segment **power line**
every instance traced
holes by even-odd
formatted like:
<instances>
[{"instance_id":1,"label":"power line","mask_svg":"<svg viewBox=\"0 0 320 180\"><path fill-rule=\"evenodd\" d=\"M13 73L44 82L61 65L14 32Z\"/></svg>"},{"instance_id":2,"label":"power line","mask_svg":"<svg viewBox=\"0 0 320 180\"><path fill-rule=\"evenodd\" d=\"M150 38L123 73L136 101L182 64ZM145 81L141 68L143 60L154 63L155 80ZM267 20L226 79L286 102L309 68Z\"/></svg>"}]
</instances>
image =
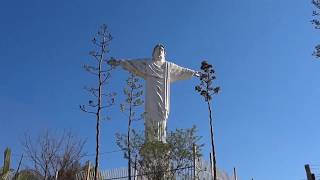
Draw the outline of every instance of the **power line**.
<instances>
[{"instance_id":1,"label":"power line","mask_svg":"<svg viewBox=\"0 0 320 180\"><path fill-rule=\"evenodd\" d=\"M121 152L124 150L114 150L112 151L108 151L99 153L99 155L111 154L112 153ZM94 156L97 154L95 153L91 153L83 156L87 157L90 156Z\"/></svg>"}]
</instances>

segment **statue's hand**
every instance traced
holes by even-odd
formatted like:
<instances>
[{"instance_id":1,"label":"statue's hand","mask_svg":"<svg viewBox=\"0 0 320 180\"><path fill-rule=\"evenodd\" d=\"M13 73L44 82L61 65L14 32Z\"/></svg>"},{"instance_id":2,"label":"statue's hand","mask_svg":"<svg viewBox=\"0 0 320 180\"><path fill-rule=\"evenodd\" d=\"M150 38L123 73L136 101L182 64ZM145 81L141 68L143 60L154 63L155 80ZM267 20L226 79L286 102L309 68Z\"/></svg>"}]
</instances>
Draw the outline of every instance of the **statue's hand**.
<instances>
[{"instance_id":1,"label":"statue's hand","mask_svg":"<svg viewBox=\"0 0 320 180\"><path fill-rule=\"evenodd\" d=\"M200 77L201 76L201 72L197 71L195 71L194 76L196 77Z\"/></svg>"},{"instance_id":2,"label":"statue's hand","mask_svg":"<svg viewBox=\"0 0 320 180\"><path fill-rule=\"evenodd\" d=\"M118 66L120 63L121 62L117 60L112 57L111 56L110 60L107 61L108 64L114 66Z\"/></svg>"}]
</instances>

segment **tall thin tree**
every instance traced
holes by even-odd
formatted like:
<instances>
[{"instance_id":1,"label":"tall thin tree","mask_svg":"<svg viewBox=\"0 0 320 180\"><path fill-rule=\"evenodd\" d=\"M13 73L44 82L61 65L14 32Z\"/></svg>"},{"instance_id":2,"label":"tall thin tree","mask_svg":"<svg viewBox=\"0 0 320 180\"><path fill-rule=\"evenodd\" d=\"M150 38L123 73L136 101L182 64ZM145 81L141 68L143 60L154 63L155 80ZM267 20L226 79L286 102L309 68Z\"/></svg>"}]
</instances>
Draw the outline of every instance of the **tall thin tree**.
<instances>
[{"instance_id":1,"label":"tall thin tree","mask_svg":"<svg viewBox=\"0 0 320 180\"><path fill-rule=\"evenodd\" d=\"M100 28L97 33L92 40L95 49L89 53L93 57L94 65L84 65L84 69L91 74L95 76L97 81L96 86L92 87L85 87L91 96L93 98L89 100L87 105L80 105L80 109L85 112L94 115L96 119L96 146L95 167L94 180L97 180L98 174L99 161L100 131L100 122L104 119L102 115L102 110L108 108L114 104L115 93L111 92L107 93L105 85L109 82L111 75L112 66L108 65L106 56L109 51L109 44L112 39L112 37L108 30L106 25L104 23Z\"/></svg>"},{"instance_id":2,"label":"tall thin tree","mask_svg":"<svg viewBox=\"0 0 320 180\"><path fill-rule=\"evenodd\" d=\"M126 97L125 102L121 104L120 105L121 111L123 112L127 112L128 119L127 140L127 149L128 163L128 179L131 180L131 164L135 162L132 161L131 152L131 135L130 137L131 131L131 127L132 121L142 119L136 117L136 113L135 108L142 105L144 102L142 99L143 92L142 87L143 87L139 82L139 78L137 78L134 74L130 73L130 75L126 81L127 85L124 89L124 93Z\"/></svg>"},{"instance_id":3,"label":"tall thin tree","mask_svg":"<svg viewBox=\"0 0 320 180\"><path fill-rule=\"evenodd\" d=\"M212 154L213 166L214 180L217 180L216 155L215 150L214 136L213 127L213 123L211 105L212 96L220 91L220 87L214 87L213 84L213 80L215 80L216 79L215 72L212 65L210 64L206 61L202 61L201 66L200 84L195 87L195 90L199 92L201 96L203 96L208 108L209 114L210 133L211 141Z\"/></svg>"}]
</instances>

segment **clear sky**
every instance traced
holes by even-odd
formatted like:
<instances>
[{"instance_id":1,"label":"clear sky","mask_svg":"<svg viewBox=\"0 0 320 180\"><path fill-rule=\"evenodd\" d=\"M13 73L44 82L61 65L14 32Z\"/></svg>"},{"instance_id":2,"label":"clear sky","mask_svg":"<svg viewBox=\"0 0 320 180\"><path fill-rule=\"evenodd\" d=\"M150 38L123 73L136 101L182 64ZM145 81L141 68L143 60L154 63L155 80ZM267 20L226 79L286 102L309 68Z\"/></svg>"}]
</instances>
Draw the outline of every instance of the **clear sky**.
<instances>
[{"instance_id":1,"label":"clear sky","mask_svg":"<svg viewBox=\"0 0 320 180\"><path fill-rule=\"evenodd\" d=\"M253 178L260 180L305 180L304 164L320 164L319 123L320 111L320 62L311 56L315 44L320 41L319 34L310 23L313 7L310 1L270 0L244 0L240 1L206 0L197 1L167 0L160 1L146 0L89 0L65 1L31 0L27 1L2 0L0 8L0 152L9 145L13 150L15 167L22 152L20 142L25 132L37 134L47 128L54 130L70 129L79 136L87 139L86 152L94 154L95 118L81 112L78 106L89 99L82 86L94 83L94 78L82 70L82 64L92 62L88 53L92 48L91 39L101 23L107 24L114 38L110 47L110 56L121 58L150 57L155 44L160 42L166 46L167 59L182 66L197 70L202 60L206 59L214 65L217 75L217 84L223 89L213 102L217 161L219 168L231 172L234 166L238 168L238 173L242 180ZM199 82L195 79L178 82L171 86L171 112L168 125L170 129L191 127L195 123L206 145L203 152L207 158L209 150L209 130L206 107L200 96L194 90L194 86ZM126 132L126 119L119 111L119 103L123 100L123 96L117 96L117 105L111 110L113 120L102 123L102 152L117 150L114 137L115 132ZM101 168L125 167L126 163L123 159L121 153L105 153L101 158ZM128 73L119 68L114 73L111 85L121 94ZM85 158L93 160L93 155Z\"/></svg>"}]
</instances>

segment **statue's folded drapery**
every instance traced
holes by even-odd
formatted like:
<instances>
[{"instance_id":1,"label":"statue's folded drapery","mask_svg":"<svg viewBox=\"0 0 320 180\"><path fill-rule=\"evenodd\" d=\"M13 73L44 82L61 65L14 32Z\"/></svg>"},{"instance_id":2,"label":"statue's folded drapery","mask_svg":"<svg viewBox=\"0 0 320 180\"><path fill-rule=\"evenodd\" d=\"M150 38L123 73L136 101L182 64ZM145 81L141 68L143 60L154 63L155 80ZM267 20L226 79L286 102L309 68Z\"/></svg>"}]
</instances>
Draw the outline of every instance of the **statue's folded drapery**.
<instances>
[{"instance_id":1,"label":"statue's folded drapery","mask_svg":"<svg viewBox=\"0 0 320 180\"><path fill-rule=\"evenodd\" d=\"M135 60L120 60L120 65L125 69L146 80L145 110L145 133L147 141L159 141L166 142L166 126L169 113L170 103L170 83L174 82L178 80L183 80L191 78L195 73L195 71L182 67L170 62L166 61L154 61L150 59L137 59Z\"/></svg>"}]
</instances>

